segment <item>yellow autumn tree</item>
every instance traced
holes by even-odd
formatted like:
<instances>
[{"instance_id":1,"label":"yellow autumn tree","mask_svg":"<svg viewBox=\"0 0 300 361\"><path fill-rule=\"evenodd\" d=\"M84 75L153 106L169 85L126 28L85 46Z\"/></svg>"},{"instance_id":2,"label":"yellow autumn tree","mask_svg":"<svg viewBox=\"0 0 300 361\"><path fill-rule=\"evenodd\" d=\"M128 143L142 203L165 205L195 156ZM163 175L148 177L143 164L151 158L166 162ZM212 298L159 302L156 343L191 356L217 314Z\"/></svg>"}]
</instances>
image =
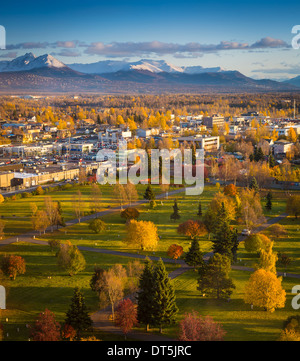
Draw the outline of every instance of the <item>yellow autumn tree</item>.
<instances>
[{"instance_id":1,"label":"yellow autumn tree","mask_svg":"<svg viewBox=\"0 0 300 361\"><path fill-rule=\"evenodd\" d=\"M278 259L277 254L278 253L273 252L273 246L274 242L270 240L270 244L264 250L263 247L260 251L260 256L258 265L255 267L258 269L263 269L272 273L276 274L276 263Z\"/></svg>"},{"instance_id":2,"label":"yellow autumn tree","mask_svg":"<svg viewBox=\"0 0 300 361\"><path fill-rule=\"evenodd\" d=\"M141 221L131 220L127 226L127 235L124 241L131 246L136 247L142 250L155 250L157 246L158 241L158 237L157 228L153 222L149 221Z\"/></svg>"},{"instance_id":3,"label":"yellow autumn tree","mask_svg":"<svg viewBox=\"0 0 300 361\"><path fill-rule=\"evenodd\" d=\"M285 305L286 297L286 293L281 284L282 278L277 276L273 272L267 271L263 269L259 269L251 275L249 280L247 284L246 283L244 298L245 303L260 307L270 312L274 312L276 308L283 308Z\"/></svg>"},{"instance_id":4,"label":"yellow autumn tree","mask_svg":"<svg viewBox=\"0 0 300 361\"><path fill-rule=\"evenodd\" d=\"M288 140L294 143L296 142L298 137L296 131L295 132L294 128L291 127L288 132Z\"/></svg>"}]
</instances>

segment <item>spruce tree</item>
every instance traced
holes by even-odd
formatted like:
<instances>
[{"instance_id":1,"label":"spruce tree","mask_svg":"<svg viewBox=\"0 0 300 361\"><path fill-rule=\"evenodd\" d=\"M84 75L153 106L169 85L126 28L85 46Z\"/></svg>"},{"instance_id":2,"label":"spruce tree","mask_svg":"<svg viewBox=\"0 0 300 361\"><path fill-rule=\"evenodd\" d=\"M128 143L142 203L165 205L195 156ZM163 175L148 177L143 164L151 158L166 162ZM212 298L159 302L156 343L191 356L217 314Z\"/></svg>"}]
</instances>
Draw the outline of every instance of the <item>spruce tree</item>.
<instances>
[{"instance_id":1,"label":"spruce tree","mask_svg":"<svg viewBox=\"0 0 300 361\"><path fill-rule=\"evenodd\" d=\"M269 156L269 167L272 168L276 165L275 160L272 154Z\"/></svg>"},{"instance_id":2,"label":"spruce tree","mask_svg":"<svg viewBox=\"0 0 300 361\"><path fill-rule=\"evenodd\" d=\"M88 313L83 294L80 291L78 287L76 287L71 301L70 307L66 314L65 323L73 327L76 332L76 338L79 340L83 331L90 329L92 325L92 321Z\"/></svg>"},{"instance_id":3,"label":"spruce tree","mask_svg":"<svg viewBox=\"0 0 300 361\"><path fill-rule=\"evenodd\" d=\"M202 216L202 208L201 203L199 200L198 211L197 215L200 217Z\"/></svg>"},{"instance_id":4,"label":"spruce tree","mask_svg":"<svg viewBox=\"0 0 300 361\"><path fill-rule=\"evenodd\" d=\"M255 177L252 177L249 187L249 189L254 189L256 193L257 192L259 191L259 187L257 181Z\"/></svg>"},{"instance_id":5,"label":"spruce tree","mask_svg":"<svg viewBox=\"0 0 300 361\"><path fill-rule=\"evenodd\" d=\"M179 209L177 204L177 200L175 198L173 208L173 212L170 217L170 219L175 221L181 218L179 214Z\"/></svg>"},{"instance_id":6,"label":"spruce tree","mask_svg":"<svg viewBox=\"0 0 300 361\"><path fill-rule=\"evenodd\" d=\"M254 159L257 163L258 162L262 160L264 160L264 154L261 147L257 148L259 149L256 148L254 152Z\"/></svg>"},{"instance_id":7,"label":"spruce tree","mask_svg":"<svg viewBox=\"0 0 300 361\"><path fill-rule=\"evenodd\" d=\"M176 303L175 289L169 277L164 264L161 258L157 263L154 272L154 278L153 276L154 286L152 291L153 293L153 315L154 325L159 326L160 330L161 334L163 325L168 325L174 322L177 314L178 310Z\"/></svg>"},{"instance_id":8,"label":"spruce tree","mask_svg":"<svg viewBox=\"0 0 300 361\"><path fill-rule=\"evenodd\" d=\"M216 216L216 222L214 234L213 245L213 252L218 254L225 255L232 260L234 251L236 254L237 245L236 232L230 224L230 219L227 211L223 202L222 205Z\"/></svg>"},{"instance_id":9,"label":"spruce tree","mask_svg":"<svg viewBox=\"0 0 300 361\"><path fill-rule=\"evenodd\" d=\"M185 262L190 266L193 266L194 268L197 266L202 266L204 262L203 257L203 253L200 251L199 242L197 238L194 238L192 241L191 246L186 254L184 258Z\"/></svg>"},{"instance_id":10,"label":"spruce tree","mask_svg":"<svg viewBox=\"0 0 300 361\"><path fill-rule=\"evenodd\" d=\"M154 288L153 281L153 268L150 259L146 258L145 266L143 272L140 277L139 282L139 290L137 293L137 316L139 323L146 324L146 331L150 330L149 329L149 325L153 324L153 286Z\"/></svg>"},{"instance_id":11,"label":"spruce tree","mask_svg":"<svg viewBox=\"0 0 300 361\"><path fill-rule=\"evenodd\" d=\"M203 294L209 297L220 299L228 299L232 293L235 286L232 281L229 277L229 272L231 268L231 264L230 260L226 255L222 255L215 253L213 257L210 258L208 264L204 267L199 269L199 274L198 285L197 289Z\"/></svg>"},{"instance_id":12,"label":"spruce tree","mask_svg":"<svg viewBox=\"0 0 300 361\"><path fill-rule=\"evenodd\" d=\"M267 194L266 199L267 199L266 206L265 204L266 209L270 211L272 208L272 199L273 197L271 192L270 190Z\"/></svg>"},{"instance_id":13,"label":"spruce tree","mask_svg":"<svg viewBox=\"0 0 300 361\"><path fill-rule=\"evenodd\" d=\"M150 201L155 199L155 196L152 189L151 185L149 184L146 189L145 193L144 194L144 199L145 199Z\"/></svg>"}]
</instances>

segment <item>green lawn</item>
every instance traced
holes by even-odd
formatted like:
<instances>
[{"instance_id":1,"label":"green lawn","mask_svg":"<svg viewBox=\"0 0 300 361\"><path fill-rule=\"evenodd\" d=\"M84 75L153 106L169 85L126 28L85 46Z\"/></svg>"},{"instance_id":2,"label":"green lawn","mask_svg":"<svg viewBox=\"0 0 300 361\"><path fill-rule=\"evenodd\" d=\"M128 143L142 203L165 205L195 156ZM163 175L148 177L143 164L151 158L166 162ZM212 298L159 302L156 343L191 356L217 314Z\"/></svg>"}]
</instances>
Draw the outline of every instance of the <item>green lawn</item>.
<instances>
[{"instance_id":1,"label":"green lawn","mask_svg":"<svg viewBox=\"0 0 300 361\"><path fill-rule=\"evenodd\" d=\"M226 333L225 340L236 341L258 341L262 340L269 341L277 340L281 330L283 321L291 315L295 315L298 311L291 309L291 300L292 296L290 293L293 286L297 284L297 280L284 278L283 285L287 293L287 299L285 308L276 310L273 314L256 308L251 310L250 305L244 303L243 299L244 287L250 276L249 272L233 270L230 275L237 287L231 297L231 301L219 301L202 297L199 291L197 291L197 272L190 271L180 276L173 281L176 289L177 305L179 309L178 320L182 319L185 313L194 310L198 312L201 316L209 315L222 324ZM176 338L178 333L178 325L165 328L164 334Z\"/></svg>"},{"instance_id":2,"label":"green lawn","mask_svg":"<svg viewBox=\"0 0 300 361\"><path fill-rule=\"evenodd\" d=\"M4 326L5 335L9 332L9 336L4 339L13 340L28 340L28 330L25 324L32 324L39 313L43 311L47 308L56 314L56 319L60 322L64 321L65 314L68 309L74 288L79 287L82 291L85 297L86 303L90 312L98 311L99 307L98 297L90 288L89 284L95 265L98 265L106 269L118 263L124 266L134 258L120 257L90 252L83 252L87 265L85 270L72 277L68 276L64 271L58 268L55 254L51 252L49 246L36 245L23 243L20 243L7 246L0 247L0 257L5 254L16 254L24 257L26 264L26 273L17 277L13 282L3 275L0 275L0 283L6 287L7 293L7 310L0 310L0 321ZM177 266L168 264L167 269L170 273ZM18 327L21 332L16 332Z\"/></svg>"},{"instance_id":3,"label":"green lawn","mask_svg":"<svg viewBox=\"0 0 300 361\"><path fill-rule=\"evenodd\" d=\"M167 257L167 251L170 245L174 243L181 245L186 252L190 245L190 240L186 237L177 234L177 228L180 223L190 219L200 219L197 215L199 201L201 201L203 214L204 213L216 191L216 186L206 186L202 195L196 198L192 196L186 196L183 192L165 199L156 201L157 205L155 209L150 209L148 204L144 204L139 207L140 215L139 220L153 221L157 227L160 238L155 255L163 257ZM92 232L88 227L88 223L82 222L76 225L62 229L51 234L44 235L40 238L46 240L53 238L63 241L70 240L73 244L123 251L137 252L137 249L133 249L123 242L126 235L126 229L125 222L120 216L119 212L101 218L107 225L107 230L102 234L98 235ZM173 211L173 205L176 197L181 219L175 222L170 220L170 216ZM211 243L206 236L200 239L200 247L203 252L208 252L211 248ZM143 254L153 254L148 252L143 252Z\"/></svg>"}]
</instances>

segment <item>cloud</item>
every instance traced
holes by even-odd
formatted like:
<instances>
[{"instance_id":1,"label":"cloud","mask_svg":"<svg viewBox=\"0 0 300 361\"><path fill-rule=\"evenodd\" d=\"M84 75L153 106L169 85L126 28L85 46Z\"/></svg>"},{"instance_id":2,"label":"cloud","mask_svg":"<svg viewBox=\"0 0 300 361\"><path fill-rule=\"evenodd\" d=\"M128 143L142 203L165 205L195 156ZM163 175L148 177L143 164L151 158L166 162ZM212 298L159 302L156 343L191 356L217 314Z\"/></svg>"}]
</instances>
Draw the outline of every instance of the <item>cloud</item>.
<instances>
[{"instance_id":1,"label":"cloud","mask_svg":"<svg viewBox=\"0 0 300 361\"><path fill-rule=\"evenodd\" d=\"M158 41L146 42L114 42L107 44L100 42L94 42L86 46L85 53L91 55L100 55L108 57L131 56L143 56L151 54L160 55L166 55L170 54L179 57L198 57L203 56L203 53L218 52L227 50L244 50L253 51L253 49L263 49L286 48L291 48L285 41L269 37L265 37L252 44L226 41L222 41L218 44L203 44L195 42L185 43L187 44L167 43Z\"/></svg>"},{"instance_id":2,"label":"cloud","mask_svg":"<svg viewBox=\"0 0 300 361\"><path fill-rule=\"evenodd\" d=\"M97 42L93 42L89 44L80 42L76 40L70 41L42 42L29 42L7 45L7 50L26 49L55 49L59 48L66 49L70 49L83 48L85 54L92 55L100 55L106 57L116 57L153 56L172 55L178 58L195 58L203 56L206 53L219 53L223 51L242 50L251 52L256 51L267 51L270 49L280 49L287 50L292 47L283 40L269 37L265 37L251 44L241 42L227 41L222 41L218 44L202 44L198 42L191 42L184 44L162 42L158 41L142 42L113 42L109 43ZM66 56L72 56L72 52L65 52ZM78 56L79 53L74 51L74 56Z\"/></svg>"},{"instance_id":3,"label":"cloud","mask_svg":"<svg viewBox=\"0 0 300 361\"><path fill-rule=\"evenodd\" d=\"M12 51L14 52L9 52L5 54L1 54L0 57L1 58L8 58L12 59L16 58L18 54L17 53L16 51Z\"/></svg>"},{"instance_id":4,"label":"cloud","mask_svg":"<svg viewBox=\"0 0 300 361\"><path fill-rule=\"evenodd\" d=\"M76 48L78 43L78 41L58 41L54 43L54 47L69 48Z\"/></svg>"},{"instance_id":5,"label":"cloud","mask_svg":"<svg viewBox=\"0 0 300 361\"><path fill-rule=\"evenodd\" d=\"M57 41L52 43L48 42L27 42L16 44L10 44L6 46L7 51L8 50L21 49L36 49L57 48L76 48L79 42L77 41Z\"/></svg>"},{"instance_id":6,"label":"cloud","mask_svg":"<svg viewBox=\"0 0 300 361\"><path fill-rule=\"evenodd\" d=\"M256 73L273 74L290 74L299 75L300 73L300 66L294 65L290 65L292 66L285 66L282 68L278 68L260 69L255 69L251 70L252 73Z\"/></svg>"},{"instance_id":7,"label":"cloud","mask_svg":"<svg viewBox=\"0 0 300 361\"><path fill-rule=\"evenodd\" d=\"M6 48L8 50L26 49L37 49L46 48L50 45L49 44L48 42L24 42L26 43L21 43L13 45L11 44L7 45Z\"/></svg>"},{"instance_id":8,"label":"cloud","mask_svg":"<svg viewBox=\"0 0 300 361\"><path fill-rule=\"evenodd\" d=\"M251 45L251 48L257 49L270 48L290 48L291 46L284 41L279 39L275 39L270 37L265 37Z\"/></svg>"}]
</instances>

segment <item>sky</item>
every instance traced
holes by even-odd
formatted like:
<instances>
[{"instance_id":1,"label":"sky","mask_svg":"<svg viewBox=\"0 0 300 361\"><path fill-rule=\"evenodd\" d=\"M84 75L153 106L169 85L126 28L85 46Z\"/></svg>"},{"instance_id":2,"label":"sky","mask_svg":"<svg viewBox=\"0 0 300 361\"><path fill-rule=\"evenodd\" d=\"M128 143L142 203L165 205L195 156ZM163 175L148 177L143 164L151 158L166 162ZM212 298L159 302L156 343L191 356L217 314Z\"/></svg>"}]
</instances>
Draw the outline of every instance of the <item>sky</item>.
<instances>
[{"instance_id":1,"label":"sky","mask_svg":"<svg viewBox=\"0 0 300 361\"><path fill-rule=\"evenodd\" d=\"M122 1L104 1L98 0L72 1L52 0L51 2L35 1L18 1L1 3L0 24L6 29L6 50L0 50L0 60L9 60L29 52L39 55L49 53L66 64L77 63L91 63L107 59L135 61L142 59L162 59L179 66L196 66L211 67L220 66L228 70L237 70L256 79L267 78L280 80L294 77L300 75L300 49L292 48L291 43L294 36L291 31L294 26L300 24L300 1L238 1L234 0L222 1L167 0L137 1L132 0Z\"/></svg>"}]
</instances>

